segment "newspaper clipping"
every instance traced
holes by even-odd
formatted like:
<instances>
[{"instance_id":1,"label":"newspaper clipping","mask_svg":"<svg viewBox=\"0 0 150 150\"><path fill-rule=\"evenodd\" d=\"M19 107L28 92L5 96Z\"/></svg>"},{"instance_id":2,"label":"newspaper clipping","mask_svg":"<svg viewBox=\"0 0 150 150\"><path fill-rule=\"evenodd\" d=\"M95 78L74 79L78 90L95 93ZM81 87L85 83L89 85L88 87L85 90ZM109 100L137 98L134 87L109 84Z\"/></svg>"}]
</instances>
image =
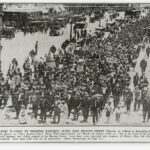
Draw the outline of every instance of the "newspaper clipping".
<instances>
[{"instance_id":1,"label":"newspaper clipping","mask_svg":"<svg viewBox=\"0 0 150 150\"><path fill-rule=\"evenodd\" d=\"M122 4L109 4L95 3L91 4L69 3L59 4L29 3L1 3L0 6L0 142L4 143L11 142L31 143L35 142L42 143L89 143L112 142L150 142L150 56L150 4L130 4L126 3Z\"/></svg>"}]
</instances>

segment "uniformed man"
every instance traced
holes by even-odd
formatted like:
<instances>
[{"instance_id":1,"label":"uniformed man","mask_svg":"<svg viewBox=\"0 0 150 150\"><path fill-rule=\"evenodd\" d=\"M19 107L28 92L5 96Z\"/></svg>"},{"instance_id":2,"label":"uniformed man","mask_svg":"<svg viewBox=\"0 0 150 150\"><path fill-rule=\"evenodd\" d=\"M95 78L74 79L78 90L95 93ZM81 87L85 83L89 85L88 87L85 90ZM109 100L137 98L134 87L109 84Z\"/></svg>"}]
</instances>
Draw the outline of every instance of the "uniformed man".
<instances>
[{"instance_id":1,"label":"uniformed man","mask_svg":"<svg viewBox=\"0 0 150 150\"><path fill-rule=\"evenodd\" d=\"M125 99L127 112L129 114L130 113L131 103L133 99L133 94L129 88L126 88L127 92L126 90L126 101Z\"/></svg>"},{"instance_id":2,"label":"uniformed man","mask_svg":"<svg viewBox=\"0 0 150 150\"><path fill-rule=\"evenodd\" d=\"M141 71L142 73L145 72L147 65L147 61L143 58L140 63Z\"/></svg>"},{"instance_id":3,"label":"uniformed man","mask_svg":"<svg viewBox=\"0 0 150 150\"><path fill-rule=\"evenodd\" d=\"M148 56L149 58L150 50L149 45L146 49L147 58Z\"/></svg>"},{"instance_id":4,"label":"uniformed man","mask_svg":"<svg viewBox=\"0 0 150 150\"><path fill-rule=\"evenodd\" d=\"M53 123L59 123L60 121L61 112L62 102L60 101L60 97L58 96L56 96L54 106L54 110ZM56 119L57 119L57 120L56 121Z\"/></svg>"},{"instance_id":5,"label":"uniformed man","mask_svg":"<svg viewBox=\"0 0 150 150\"><path fill-rule=\"evenodd\" d=\"M92 113L93 123L94 124L98 123L98 113L100 105L100 101L99 101L98 97L96 97L93 95L91 99L91 109Z\"/></svg>"},{"instance_id":6,"label":"uniformed man","mask_svg":"<svg viewBox=\"0 0 150 150\"><path fill-rule=\"evenodd\" d=\"M80 122L85 123L83 122L88 122L88 117L89 113L90 103L91 99L87 92L85 92L83 96L82 94L81 101L81 108L83 113L83 117L84 119Z\"/></svg>"},{"instance_id":7,"label":"uniformed man","mask_svg":"<svg viewBox=\"0 0 150 150\"><path fill-rule=\"evenodd\" d=\"M146 120L146 118L148 111L147 98L148 88L147 87L143 88L143 90L141 92L141 99L143 107L143 122L147 121Z\"/></svg>"},{"instance_id":8,"label":"uniformed man","mask_svg":"<svg viewBox=\"0 0 150 150\"><path fill-rule=\"evenodd\" d=\"M147 97L147 103L148 115L147 121L149 122L150 116L150 92L148 92Z\"/></svg>"},{"instance_id":9,"label":"uniformed man","mask_svg":"<svg viewBox=\"0 0 150 150\"><path fill-rule=\"evenodd\" d=\"M36 41L35 46L35 55L37 55L38 49L38 41Z\"/></svg>"},{"instance_id":10,"label":"uniformed man","mask_svg":"<svg viewBox=\"0 0 150 150\"><path fill-rule=\"evenodd\" d=\"M40 117L42 123L45 123L46 121L47 116L46 115L48 108L48 100L43 96L45 95L43 95L40 100L40 114L41 112Z\"/></svg>"},{"instance_id":11,"label":"uniformed man","mask_svg":"<svg viewBox=\"0 0 150 150\"><path fill-rule=\"evenodd\" d=\"M15 94L15 99L16 97L15 102L15 106L16 114L16 118L18 118L20 113L21 108L23 99L24 99L24 95L21 88L19 88L17 92Z\"/></svg>"},{"instance_id":12,"label":"uniformed man","mask_svg":"<svg viewBox=\"0 0 150 150\"><path fill-rule=\"evenodd\" d=\"M72 102L72 107L74 110L73 116L73 120L78 120L79 114L79 107L81 102L80 93L77 92L75 95L74 100Z\"/></svg>"},{"instance_id":13,"label":"uniformed man","mask_svg":"<svg viewBox=\"0 0 150 150\"><path fill-rule=\"evenodd\" d=\"M2 105L3 95L3 87L1 85L0 90L0 109Z\"/></svg>"},{"instance_id":14,"label":"uniformed man","mask_svg":"<svg viewBox=\"0 0 150 150\"><path fill-rule=\"evenodd\" d=\"M135 87L138 85L139 81L139 76L137 72L133 79L134 88Z\"/></svg>"},{"instance_id":15,"label":"uniformed man","mask_svg":"<svg viewBox=\"0 0 150 150\"><path fill-rule=\"evenodd\" d=\"M39 102L38 101L39 99L38 98L39 96L37 92L33 91L31 98L32 108L33 110L34 118L37 119L38 111Z\"/></svg>"},{"instance_id":16,"label":"uniformed man","mask_svg":"<svg viewBox=\"0 0 150 150\"><path fill-rule=\"evenodd\" d=\"M135 96L134 107L134 111L139 110L140 106L141 94L141 92L137 86L135 89ZM138 105L138 110L137 108Z\"/></svg>"}]
</instances>

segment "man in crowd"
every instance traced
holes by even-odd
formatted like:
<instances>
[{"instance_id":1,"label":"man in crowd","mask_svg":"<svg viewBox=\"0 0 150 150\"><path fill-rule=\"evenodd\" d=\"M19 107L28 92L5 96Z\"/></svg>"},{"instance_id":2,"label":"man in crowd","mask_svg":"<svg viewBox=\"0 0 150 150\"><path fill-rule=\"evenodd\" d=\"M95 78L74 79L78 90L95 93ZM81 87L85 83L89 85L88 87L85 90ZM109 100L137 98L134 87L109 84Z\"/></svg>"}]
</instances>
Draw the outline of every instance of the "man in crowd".
<instances>
[{"instance_id":1,"label":"man in crowd","mask_svg":"<svg viewBox=\"0 0 150 150\"><path fill-rule=\"evenodd\" d=\"M140 92L138 85L135 89L135 96L134 107L134 111L135 111L139 110L140 106L141 94L141 90Z\"/></svg>"},{"instance_id":2,"label":"man in crowd","mask_svg":"<svg viewBox=\"0 0 150 150\"><path fill-rule=\"evenodd\" d=\"M143 58L140 63L141 71L142 73L146 71L147 63L147 61Z\"/></svg>"},{"instance_id":3,"label":"man in crowd","mask_svg":"<svg viewBox=\"0 0 150 150\"><path fill-rule=\"evenodd\" d=\"M93 125L94 124L98 123L98 112L100 107L100 103L99 98L94 96L95 95L92 95L91 102L91 107L90 105L91 109L93 121Z\"/></svg>"},{"instance_id":4,"label":"man in crowd","mask_svg":"<svg viewBox=\"0 0 150 150\"><path fill-rule=\"evenodd\" d=\"M44 123L46 122L47 115L48 109L48 99L47 101L46 97L42 96L40 100L40 111L41 115L40 113L41 122Z\"/></svg>"},{"instance_id":5,"label":"man in crowd","mask_svg":"<svg viewBox=\"0 0 150 150\"><path fill-rule=\"evenodd\" d=\"M80 106L83 113L83 120L80 122L85 123L83 122L87 123L88 122L88 118L90 105L90 99L91 99L88 93L86 92L82 94L84 95L81 96L81 106Z\"/></svg>"}]
</instances>

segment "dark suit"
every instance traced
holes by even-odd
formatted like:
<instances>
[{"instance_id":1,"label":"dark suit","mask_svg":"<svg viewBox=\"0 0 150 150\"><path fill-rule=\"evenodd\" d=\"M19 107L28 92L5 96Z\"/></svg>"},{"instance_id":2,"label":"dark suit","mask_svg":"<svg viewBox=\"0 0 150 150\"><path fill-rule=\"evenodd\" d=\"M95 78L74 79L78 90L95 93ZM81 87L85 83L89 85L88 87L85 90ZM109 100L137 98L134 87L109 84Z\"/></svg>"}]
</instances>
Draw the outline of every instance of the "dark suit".
<instances>
[{"instance_id":1,"label":"dark suit","mask_svg":"<svg viewBox=\"0 0 150 150\"><path fill-rule=\"evenodd\" d=\"M35 120L36 119L38 114L38 108L39 104L38 100L39 100L38 96L34 94L32 97L32 107Z\"/></svg>"},{"instance_id":2,"label":"dark suit","mask_svg":"<svg viewBox=\"0 0 150 150\"><path fill-rule=\"evenodd\" d=\"M40 108L41 112L40 117L42 122L45 122L46 120L46 115L48 108L48 100L46 98L42 98L40 101Z\"/></svg>"},{"instance_id":3,"label":"dark suit","mask_svg":"<svg viewBox=\"0 0 150 150\"><path fill-rule=\"evenodd\" d=\"M142 61L141 59L140 65L142 73L143 72L145 72L147 66L147 62L144 58Z\"/></svg>"},{"instance_id":4,"label":"dark suit","mask_svg":"<svg viewBox=\"0 0 150 150\"><path fill-rule=\"evenodd\" d=\"M91 108L93 120L94 125L97 121L98 123L98 109L100 106L100 100L99 102L97 98L92 98L91 104Z\"/></svg>"},{"instance_id":5,"label":"dark suit","mask_svg":"<svg viewBox=\"0 0 150 150\"><path fill-rule=\"evenodd\" d=\"M88 97L82 97L81 102L81 106L83 114L84 120L85 121L87 121L89 112L90 104L90 98Z\"/></svg>"},{"instance_id":6,"label":"dark suit","mask_svg":"<svg viewBox=\"0 0 150 150\"><path fill-rule=\"evenodd\" d=\"M15 104L14 104L16 112L16 117L18 117L20 113L22 102L24 98L24 94L22 93L16 93L15 96Z\"/></svg>"}]
</instances>

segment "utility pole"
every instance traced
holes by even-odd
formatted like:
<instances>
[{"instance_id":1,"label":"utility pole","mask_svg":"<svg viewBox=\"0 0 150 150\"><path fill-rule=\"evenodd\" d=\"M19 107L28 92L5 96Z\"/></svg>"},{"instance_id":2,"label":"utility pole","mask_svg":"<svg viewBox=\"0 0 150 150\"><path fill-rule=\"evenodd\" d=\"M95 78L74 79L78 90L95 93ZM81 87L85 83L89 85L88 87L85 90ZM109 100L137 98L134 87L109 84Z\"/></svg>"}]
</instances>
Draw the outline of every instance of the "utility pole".
<instances>
[{"instance_id":1,"label":"utility pole","mask_svg":"<svg viewBox=\"0 0 150 150\"><path fill-rule=\"evenodd\" d=\"M70 42L72 39L72 18L70 21Z\"/></svg>"}]
</instances>

